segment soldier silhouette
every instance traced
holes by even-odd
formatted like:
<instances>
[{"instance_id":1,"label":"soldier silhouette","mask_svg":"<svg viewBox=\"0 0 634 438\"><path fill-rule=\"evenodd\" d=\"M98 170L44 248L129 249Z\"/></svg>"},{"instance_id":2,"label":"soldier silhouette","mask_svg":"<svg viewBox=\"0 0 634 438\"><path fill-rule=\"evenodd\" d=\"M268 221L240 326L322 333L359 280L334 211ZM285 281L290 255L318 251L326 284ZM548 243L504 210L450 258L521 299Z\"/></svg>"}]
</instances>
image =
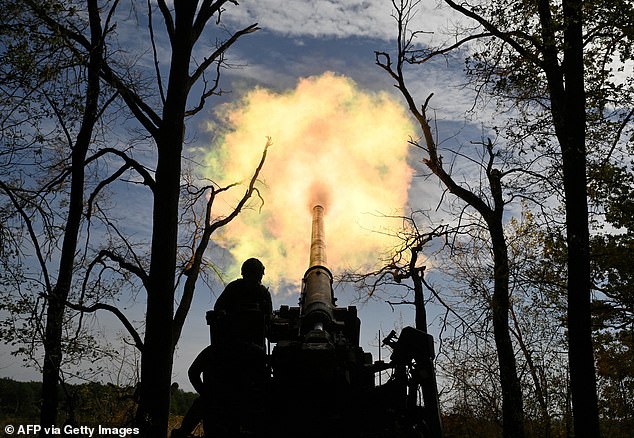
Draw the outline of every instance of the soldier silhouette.
<instances>
[{"instance_id":1,"label":"soldier silhouette","mask_svg":"<svg viewBox=\"0 0 634 438\"><path fill-rule=\"evenodd\" d=\"M250 258L244 262L241 268L242 278L230 282L216 301L210 320L212 336L211 345L202 350L190 366L188 373L190 381L200 396L194 402L183 420L180 428L173 431L172 438L189 437L202 418L206 436L217 436L221 437L238 436L246 429L257 428L262 416L264 389L269 376L265 346L272 310L271 294L261 283L266 268L257 258Z\"/></svg>"},{"instance_id":2,"label":"soldier silhouette","mask_svg":"<svg viewBox=\"0 0 634 438\"><path fill-rule=\"evenodd\" d=\"M261 284L265 269L261 261L255 258L250 258L243 263L241 270L242 278L230 282L217 300L214 308L218 322L213 336L212 343L224 348L234 349L244 343L252 344L264 348L270 320L272 313L272 305L271 296L267 288Z\"/></svg>"}]
</instances>

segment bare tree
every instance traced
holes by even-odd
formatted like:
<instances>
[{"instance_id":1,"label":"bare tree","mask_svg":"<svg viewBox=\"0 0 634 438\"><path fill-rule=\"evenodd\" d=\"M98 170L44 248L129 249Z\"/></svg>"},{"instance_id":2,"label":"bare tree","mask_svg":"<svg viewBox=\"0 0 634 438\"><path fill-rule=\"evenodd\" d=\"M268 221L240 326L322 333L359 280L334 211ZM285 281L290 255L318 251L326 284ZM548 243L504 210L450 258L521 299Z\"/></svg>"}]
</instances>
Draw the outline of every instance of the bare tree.
<instances>
[{"instance_id":1,"label":"bare tree","mask_svg":"<svg viewBox=\"0 0 634 438\"><path fill-rule=\"evenodd\" d=\"M192 69L194 46L201 36L207 24L215 14L219 18L228 0L202 2L194 1L176 2L172 13L165 1L158 2L172 51L165 94L161 94L162 108L160 115L116 75L114 71L107 71L104 78L120 92L132 112L156 143L157 159L153 205L151 256L149 271L144 280L147 296L144 347L141 364L140 398L137 420L145 436L154 437L166 436L174 341L174 301L180 189L181 181L181 160L186 117L200 111L205 102L215 91L215 87L205 88L194 108L187 110L187 99L192 88L204 75L209 68L222 63L225 51L242 36L255 31L257 27L252 25L233 34ZM157 68L158 83L163 84ZM149 17L153 14L150 8Z\"/></svg>"},{"instance_id":2,"label":"bare tree","mask_svg":"<svg viewBox=\"0 0 634 438\"><path fill-rule=\"evenodd\" d=\"M502 180L507 173L496 166L497 153L490 139L482 145L487 158L481 165L485 176L489 194L477 193L457 183L445 167L434 137L432 126L426 112L432 95L429 95L423 104L419 106L410 92L404 74L404 68L411 60L414 34L408 34L408 27L413 8L418 3L403 2L399 3L393 2L398 31L397 48L394 62L390 53L384 52L376 52L376 63L394 79L396 87L404 97L423 134L422 144L413 140L413 144L426 154L422 161L442 183L448 191L460 199L479 214L488 231L493 255L493 276L494 282L491 306L494 333L499 365L502 394L502 408L504 437L523 437L523 412L521 386L518 378L514 352L509 330L509 272L507 246L503 228L503 215L506 202L504 198Z\"/></svg>"}]
</instances>

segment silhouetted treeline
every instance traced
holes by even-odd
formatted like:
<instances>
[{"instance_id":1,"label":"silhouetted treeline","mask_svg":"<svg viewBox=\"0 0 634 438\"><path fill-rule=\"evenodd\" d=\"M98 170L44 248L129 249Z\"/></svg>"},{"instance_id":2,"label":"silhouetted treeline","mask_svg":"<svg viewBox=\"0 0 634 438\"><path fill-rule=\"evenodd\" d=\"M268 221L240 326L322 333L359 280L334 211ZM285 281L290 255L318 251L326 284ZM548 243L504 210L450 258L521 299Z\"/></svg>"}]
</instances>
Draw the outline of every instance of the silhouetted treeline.
<instances>
[{"instance_id":1,"label":"silhouetted treeline","mask_svg":"<svg viewBox=\"0 0 634 438\"><path fill-rule=\"evenodd\" d=\"M59 388L59 398L62 402L60 413L60 422L68 422L88 426L100 424L104 426L120 427L132 424L136 407L136 396L134 387L119 387L115 385L92 382L76 385L66 385ZM6 378L0 378L0 424L39 424L41 394L41 382L21 382ZM183 416L198 394L182 391L177 385L173 385L171 393L171 415L175 417Z\"/></svg>"},{"instance_id":2,"label":"silhouetted treeline","mask_svg":"<svg viewBox=\"0 0 634 438\"><path fill-rule=\"evenodd\" d=\"M20 382L5 378L0 379L0 418L4 421L9 419L22 420L30 420L39 418L39 405L41 389L41 382Z\"/></svg>"}]
</instances>

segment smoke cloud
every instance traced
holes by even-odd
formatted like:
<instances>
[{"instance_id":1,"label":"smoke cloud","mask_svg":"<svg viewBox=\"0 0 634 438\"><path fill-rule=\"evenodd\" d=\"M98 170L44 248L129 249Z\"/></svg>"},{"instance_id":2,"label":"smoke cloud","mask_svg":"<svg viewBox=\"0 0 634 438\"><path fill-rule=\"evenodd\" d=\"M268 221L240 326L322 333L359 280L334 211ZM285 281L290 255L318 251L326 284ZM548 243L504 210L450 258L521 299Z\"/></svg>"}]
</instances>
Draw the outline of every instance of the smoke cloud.
<instances>
[{"instance_id":1,"label":"smoke cloud","mask_svg":"<svg viewBox=\"0 0 634 438\"><path fill-rule=\"evenodd\" d=\"M260 88L247 92L239 102L223 106L218 113L223 125L229 127L205 159L208 176L222 185L240 181L248 182L260 159L267 136L273 141L257 185L264 202L260 210L260 200L253 198L248 209L215 236L215 241L232 253L237 266L249 257L259 257L267 267L264 281L274 291L284 285L298 284L308 266L312 206L319 204L325 207L325 231L329 269L335 274L345 269L367 268L376 264L381 254L395 244L384 230L394 224L382 216L402 214L413 172L407 163L408 139L414 130L404 109L389 94L363 91L350 79L331 73L326 73L320 76L301 79L295 89L280 93ZM215 216L226 215L237 201L223 197L224 204L215 206ZM234 190L236 198L245 191Z\"/></svg>"}]
</instances>

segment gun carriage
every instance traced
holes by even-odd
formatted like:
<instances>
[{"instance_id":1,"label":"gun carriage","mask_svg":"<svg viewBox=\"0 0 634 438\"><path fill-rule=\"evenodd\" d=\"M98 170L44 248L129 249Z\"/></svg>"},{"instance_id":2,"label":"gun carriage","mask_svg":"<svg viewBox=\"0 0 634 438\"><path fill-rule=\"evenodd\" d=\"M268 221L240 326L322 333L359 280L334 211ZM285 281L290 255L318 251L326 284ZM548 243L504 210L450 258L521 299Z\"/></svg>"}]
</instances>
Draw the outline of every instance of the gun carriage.
<instances>
[{"instance_id":1,"label":"gun carriage","mask_svg":"<svg viewBox=\"0 0 634 438\"><path fill-rule=\"evenodd\" d=\"M373 361L372 354L364 351L359 344L361 322L355 306L337 307L332 285L333 277L327 266L324 227L324 208L318 205L313 208L310 260L302 281L302 288L298 306L284 305L274 312L267 329L269 342L275 346L258 358L250 355L237 359L254 363L265 370L261 384L234 386L235 394L241 405L242 425L238 434L245 436L375 438L428 437L438 438L442 436L433 363L434 351L432 335L411 327L404 328L398 337L393 330L382 342L393 350L389 362ZM215 332L219 330L243 330L248 326L259 342L265 335L263 316L251 312L227 328L213 310L207 314L213 346ZM389 377L383 381L377 377L386 371Z\"/></svg>"}]
</instances>

